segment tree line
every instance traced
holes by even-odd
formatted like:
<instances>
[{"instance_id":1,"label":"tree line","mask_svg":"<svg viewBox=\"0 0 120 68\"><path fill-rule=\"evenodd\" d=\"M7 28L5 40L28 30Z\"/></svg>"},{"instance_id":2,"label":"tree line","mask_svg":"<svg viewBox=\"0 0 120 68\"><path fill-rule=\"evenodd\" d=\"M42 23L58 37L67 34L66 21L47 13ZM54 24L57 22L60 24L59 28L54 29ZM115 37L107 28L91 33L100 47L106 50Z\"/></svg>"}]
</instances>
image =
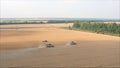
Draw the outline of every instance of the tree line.
<instances>
[{"instance_id":1,"label":"tree line","mask_svg":"<svg viewBox=\"0 0 120 68\"><path fill-rule=\"evenodd\" d=\"M0 22L0 26L1 25L14 24L46 24L42 21L34 20L33 21L25 20L27 21L23 20L20 21L14 20L10 21L4 22ZM67 23L72 22L74 21L66 20L49 20L45 23ZM22 22L21 23L21 21L22 21Z\"/></svg>"},{"instance_id":2,"label":"tree line","mask_svg":"<svg viewBox=\"0 0 120 68\"><path fill-rule=\"evenodd\" d=\"M109 23L97 22L81 22L78 21L74 22L73 28L82 30L86 30L95 32L105 34L103 33L110 34L119 35L120 37L120 24L113 23Z\"/></svg>"}]
</instances>

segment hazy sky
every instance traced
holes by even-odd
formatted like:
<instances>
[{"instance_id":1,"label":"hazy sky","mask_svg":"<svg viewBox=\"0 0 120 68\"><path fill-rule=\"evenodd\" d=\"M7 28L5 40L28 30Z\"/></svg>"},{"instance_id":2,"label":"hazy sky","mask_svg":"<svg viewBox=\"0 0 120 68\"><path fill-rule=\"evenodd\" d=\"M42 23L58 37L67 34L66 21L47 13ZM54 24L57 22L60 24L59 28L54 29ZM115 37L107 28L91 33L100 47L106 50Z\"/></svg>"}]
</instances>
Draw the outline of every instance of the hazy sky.
<instances>
[{"instance_id":1,"label":"hazy sky","mask_svg":"<svg viewBox=\"0 0 120 68\"><path fill-rule=\"evenodd\" d=\"M72 18L70 17L85 18L109 18L120 19L120 0L0 0L0 16L3 18L9 18L7 17L12 18L16 17L18 18L27 17L31 18L36 17L34 18L41 17L39 18L44 17L67 17Z\"/></svg>"}]
</instances>

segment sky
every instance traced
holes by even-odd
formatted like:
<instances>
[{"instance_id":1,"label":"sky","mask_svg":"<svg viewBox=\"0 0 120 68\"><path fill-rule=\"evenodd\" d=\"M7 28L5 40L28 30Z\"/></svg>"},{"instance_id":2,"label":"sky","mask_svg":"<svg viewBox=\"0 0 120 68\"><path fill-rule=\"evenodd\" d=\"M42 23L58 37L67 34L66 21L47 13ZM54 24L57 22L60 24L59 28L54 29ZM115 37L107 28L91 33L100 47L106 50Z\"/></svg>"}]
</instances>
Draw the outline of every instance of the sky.
<instances>
[{"instance_id":1,"label":"sky","mask_svg":"<svg viewBox=\"0 0 120 68\"><path fill-rule=\"evenodd\" d=\"M45 17L50 18L50 17L54 18L58 17L56 18L103 18L116 19L120 19L120 0L0 0L0 17L3 18L40 18Z\"/></svg>"}]
</instances>

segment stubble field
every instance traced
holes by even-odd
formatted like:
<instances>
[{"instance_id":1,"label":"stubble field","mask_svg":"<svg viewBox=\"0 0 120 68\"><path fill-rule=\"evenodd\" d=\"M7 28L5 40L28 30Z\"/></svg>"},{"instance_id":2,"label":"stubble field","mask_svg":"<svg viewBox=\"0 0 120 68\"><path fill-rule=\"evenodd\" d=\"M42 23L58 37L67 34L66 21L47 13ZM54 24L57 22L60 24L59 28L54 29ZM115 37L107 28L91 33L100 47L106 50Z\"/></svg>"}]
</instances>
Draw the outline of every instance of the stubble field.
<instances>
[{"instance_id":1,"label":"stubble field","mask_svg":"<svg viewBox=\"0 0 120 68\"><path fill-rule=\"evenodd\" d=\"M71 30L67 30L59 28L60 27L72 26L72 23L66 24L62 23L64 24L30 24L12 25L4 25L0 26L0 66L3 67L120 67L120 43L120 37L105 35L93 33L78 31ZM47 44L48 43L51 43L56 47L52 48L38 48L39 46L43 44L42 40L48 40ZM78 44L75 46L66 46L67 42L69 42L70 41L74 41Z\"/></svg>"}]
</instances>

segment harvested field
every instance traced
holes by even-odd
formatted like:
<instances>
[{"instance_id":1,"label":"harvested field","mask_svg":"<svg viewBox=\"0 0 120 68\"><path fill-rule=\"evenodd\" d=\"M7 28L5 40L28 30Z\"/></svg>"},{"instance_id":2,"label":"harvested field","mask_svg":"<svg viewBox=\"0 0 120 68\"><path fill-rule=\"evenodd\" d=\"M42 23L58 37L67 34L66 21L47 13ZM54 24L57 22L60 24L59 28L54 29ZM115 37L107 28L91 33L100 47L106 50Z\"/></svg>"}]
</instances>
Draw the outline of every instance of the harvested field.
<instances>
[{"instance_id":1,"label":"harvested field","mask_svg":"<svg viewBox=\"0 0 120 68\"><path fill-rule=\"evenodd\" d=\"M106 35L93 33L78 31L61 29L58 27L65 27L73 24L71 23L69 24L30 24L12 25L1 25L0 28L3 29L8 28L5 30L0 30L0 67L120 67L120 37ZM55 47L53 48L38 48L39 46L43 44L42 40L48 40L48 43L51 43L55 45ZM78 44L75 46L66 46L67 42L69 42L70 41L74 41ZM13 30L6 30L9 28L13 28ZM17 26L17 30L16 28Z\"/></svg>"}]
</instances>

